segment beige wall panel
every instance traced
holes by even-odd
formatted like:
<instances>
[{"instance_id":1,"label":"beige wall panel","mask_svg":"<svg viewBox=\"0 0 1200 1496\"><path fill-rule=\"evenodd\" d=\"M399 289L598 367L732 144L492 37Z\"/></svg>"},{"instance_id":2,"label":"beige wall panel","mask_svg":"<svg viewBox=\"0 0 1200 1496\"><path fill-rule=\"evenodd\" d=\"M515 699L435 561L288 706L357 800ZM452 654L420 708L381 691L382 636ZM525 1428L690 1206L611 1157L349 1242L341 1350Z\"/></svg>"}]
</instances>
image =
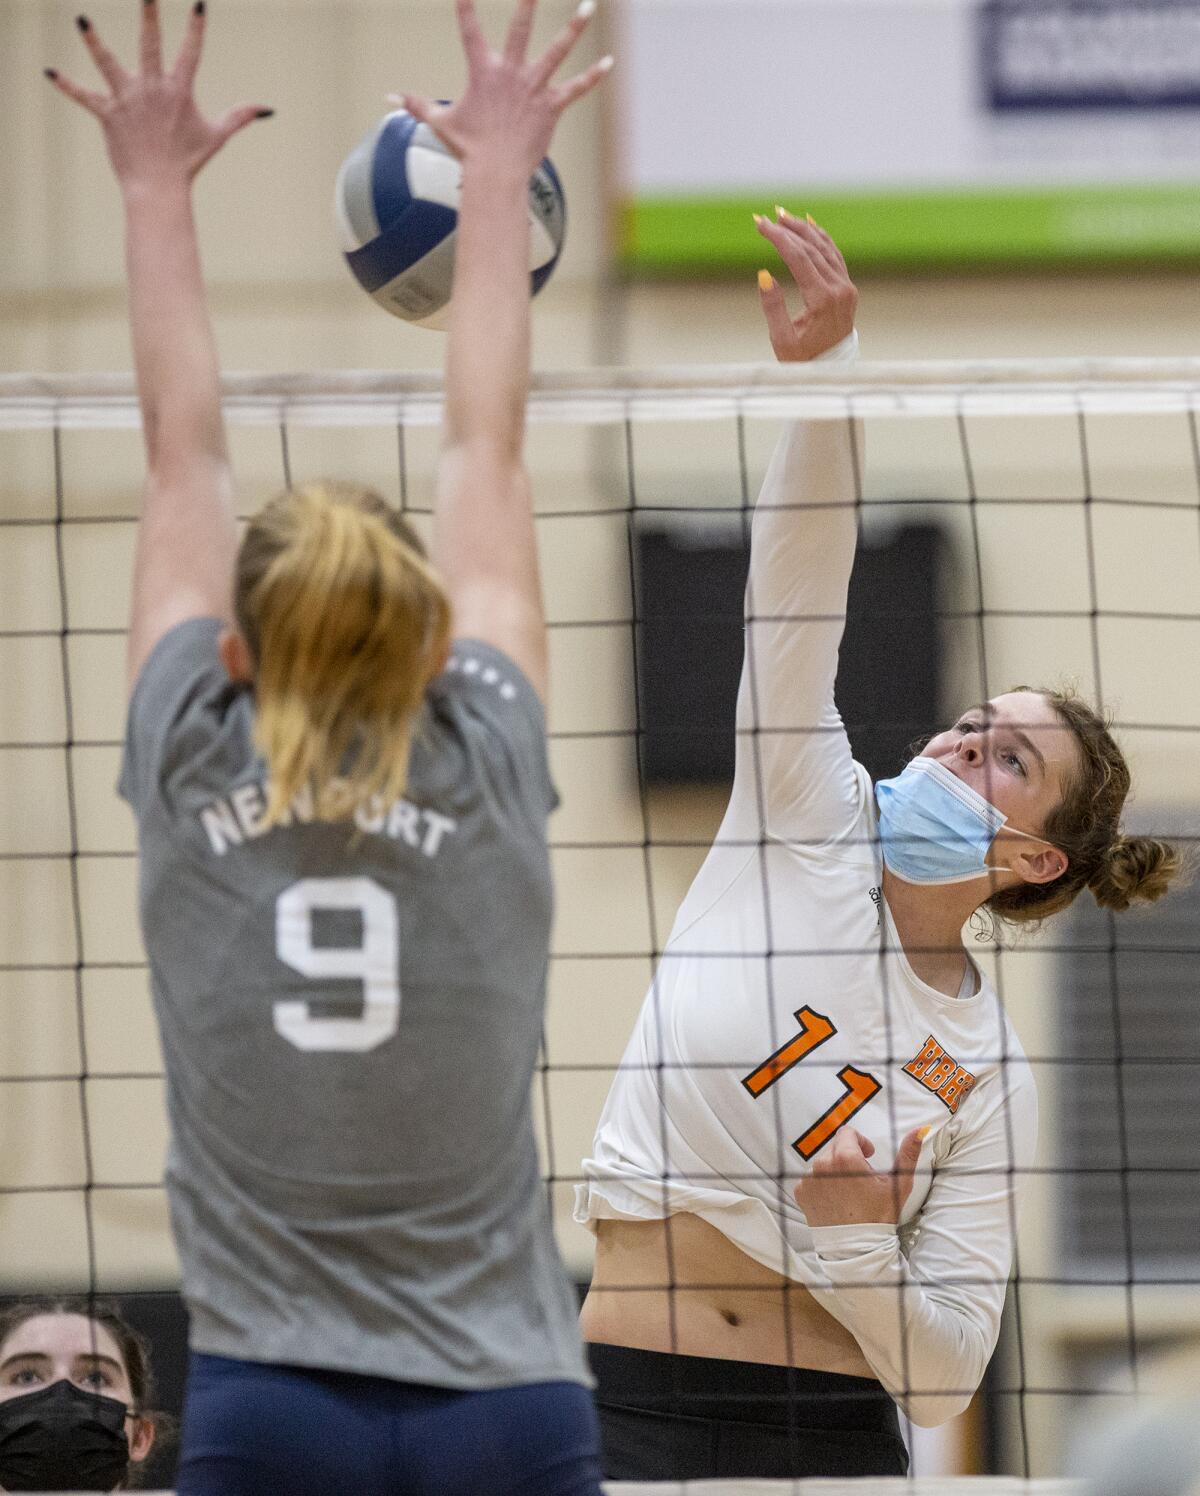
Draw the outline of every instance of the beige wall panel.
<instances>
[{"instance_id":1,"label":"beige wall panel","mask_svg":"<svg viewBox=\"0 0 1200 1496\"><path fill-rule=\"evenodd\" d=\"M116 788L122 752L118 747L89 747L72 749L72 761L75 778L77 834L79 850L85 853L134 852L136 844L136 825L129 808L117 795Z\"/></svg>"},{"instance_id":2,"label":"beige wall panel","mask_svg":"<svg viewBox=\"0 0 1200 1496\"><path fill-rule=\"evenodd\" d=\"M1120 720L1141 725L1160 723L1200 728L1200 620L1167 620L1113 619L1101 617L1098 623L1099 651L1103 676L1102 691L1106 700L1116 705ZM1189 783L1190 799L1196 801L1198 780L1194 776Z\"/></svg>"},{"instance_id":3,"label":"beige wall panel","mask_svg":"<svg viewBox=\"0 0 1200 1496\"><path fill-rule=\"evenodd\" d=\"M1042 619L988 617L984 621L983 635L988 669L987 689L992 693L1019 684L1056 687L1068 684L1091 698L1095 696L1092 635L1088 619L1059 620L1051 630Z\"/></svg>"},{"instance_id":4,"label":"beige wall panel","mask_svg":"<svg viewBox=\"0 0 1200 1496\"><path fill-rule=\"evenodd\" d=\"M652 949L645 899L645 872L641 850L589 848L585 849L558 849L551 854L557 892L557 910L551 950L556 954L577 955L641 954Z\"/></svg>"},{"instance_id":5,"label":"beige wall panel","mask_svg":"<svg viewBox=\"0 0 1200 1496\"><path fill-rule=\"evenodd\" d=\"M628 624L552 631L550 637L550 664L549 723L551 732L566 733L595 732L599 733L630 732L635 727L632 694L632 654Z\"/></svg>"},{"instance_id":6,"label":"beige wall panel","mask_svg":"<svg viewBox=\"0 0 1200 1496\"><path fill-rule=\"evenodd\" d=\"M0 856L65 854L72 851L67 794L66 755L63 750L33 748L29 749L0 749Z\"/></svg>"},{"instance_id":7,"label":"beige wall panel","mask_svg":"<svg viewBox=\"0 0 1200 1496\"><path fill-rule=\"evenodd\" d=\"M136 530L134 523L72 523L63 527L63 550L67 589L69 624L72 629L126 629L128 620Z\"/></svg>"},{"instance_id":8,"label":"beige wall panel","mask_svg":"<svg viewBox=\"0 0 1200 1496\"><path fill-rule=\"evenodd\" d=\"M24 430L0 431L0 520L52 520L56 511L53 435L50 430ZM11 319L0 313L0 350L5 354L0 368L9 371L43 370L51 366L46 351L47 337L41 333L16 329ZM19 546L21 532L5 530Z\"/></svg>"},{"instance_id":9,"label":"beige wall panel","mask_svg":"<svg viewBox=\"0 0 1200 1496\"><path fill-rule=\"evenodd\" d=\"M96 857L79 860L78 872L83 923L83 942L88 963L140 963L144 958L138 921L137 890L137 864L133 858Z\"/></svg>"},{"instance_id":10,"label":"beige wall panel","mask_svg":"<svg viewBox=\"0 0 1200 1496\"><path fill-rule=\"evenodd\" d=\"M964 424L976 494L983 499L1016 499L1028 501L1080 500L1085 491L1078 421L1071 415L969 417Z\"/></svg>"},{"instance_id":11,"label":"beige wall panel","mask_svg":"<svg viewBox=\"0 0 1200 1496\"><path fill-rule=\"evenodd\" d=\"M594 1119L599 1115L610 1081L602 1071L550 1071L543 1077L543 1084L535 1092L535 1114L538 1118L539 1146L547 1175L574 1182L581 1176L581 1159L590 1154L594 1131ZM545 1124L547 1114L550 1119L549 1142Z\"/></svg>"},{"instance_id":12,"label":"beige wall panel","mask_svg":"<svg viewBox=\"0 0 1200 1496\"><path fill-rule=\"evenodd\" d=\"M296 484L332 479L358 484L375 490L394 506L401 502L399 444L397 430L392 426L358 428L294 425L287 428L286 441L292 480ZM282 486L282 441L277 437L275 442L280 468L273 480L277 488ZM246 495L239 470L239 496L244 499Z\"/></svg>"},{"instance_id":13,"label":"beige wall panel","mask_svg":"<svg viewBox=\"0 0 1200 1496\"><path fill-rule=\"evenodd\" d=\"M736 422L726 420L657 422L637 420L632 427L633 486L638 509L717 507L733 511L735 520L744 504L752 501L757 488L752 484L744 500L738 454ZM621 484L626 487L624 503L630 503L626 451L623 436L618 449L609 455Z\"/></svg>"},{"instance_id":14,"label":"beige wall panel","mask_svg":"<svg viewBox=\"0 0 1200 1496\"><path fill-rule=\"evenodd\" d=\"M1200 318L1187 273L1118 271L1106 274L923 276L860 274L858 321L865 359L959 359L1030 357L1193 356L1200 345ZM761 316L753 272L733 279L669 282L649 280L629 285L619 311L625 338L613 338L624 363L639 364L704 362L727 363L767 361L772 357ZM769 247L764 244L764 266L778 270ZM793 310L800 310L795 292L791 292Z\"/></svg>"},{"instance_id":15,"label":"beige wall panel","mask_svg":"<svg viewBox=\"0 0 1200 1496\"><path fill-rule=\"evenodd\" d=\"M285 487L284 437L277 425L254 426L231 422L228 426L229 450L236 482L236 500L238 512L243 518L250 516ZM286 440L288 452L299 432L288 430Z\"/></svg>"},{"instance_id":16,"label":"beige wall panel","mask_svg":"<svg viewBox=\"0 0 1200 1496\"><path fill-rule=\"evenodd\" d=\"M924 499L962 501L969 496L961 435L957 422L946 417L918 421L887 417L870 419L865 428L864 458L861 480L866 500ZM901 522L906 512L902 507L892 517Z\"/></svg>"},{"instance_id":17,"label":"beige wall panel","mask_svg":"<svg viewBox=\"0 0 1200 1496\"><path fill-rule=\"evenodd\" d=\"M7 1087L4 1123L5 1144L0 1150L0 1187L7 1189L79 1186L86 1179L87 1162L84 1147L80 1085L73 1081L33 1081Z\"/></svg>"},{"instance_id":18,"label":"beige wall panel","mask_svg":"<svg viewBox=\"0 0 1200 1496\"><path fill-rule=\"evenodd\" d=\"M0 965L70 964L77 960L75 928L70 868L66 859L33 859L17 861L0 861L0 905L6 916L0 923Z\"/></svg>"},{"instance_id":19,"label":"beige wall panel","mask_svg":"<svg viewBox=\"0 0 1200 1496\"><path fill-rule=\"evenodd\" d=\"M11 744L49 744L66 741L65 710L62 686L62 644L58 638L0 637L0 681L20 682L20 688L0 691L0 742Z\"/></svg>"},{"instance_id":20,"label":"beige wall panel","mask_svg":"<svg viewBox=\"0 0 1200 1496\"><path fill-rule=\"evenodd\" d=\"M103 1186L157 1184L161 1180L165 1163L166 1133L162 1083L158 1080L136 1080L125 1077L118 1080L92 1079L86 1087L91 1128L94 1181Z\"/></svg>"},{"instance_id":21,"label":"beige wall panel","mask_svg":"<svg viewBox=\"0 0 1200 1496\"><path fill-rule=\"evenodd\" d=\"M117 1292L131 1288L175 1288L179 1280L178 1262L171 1237L165 1193L159 1188L150 1189L97 1191L89 1198L95 1242L97 1284L102 1292ZM81 1274L86 1271L86 1263L80 1263Z\"/></svg>"},{"instance_id":22,"label":"beige wall panel","mask_svg":"<svg viewBox=\"0 0 1200 1496\"><path fill-rule=\"evenodd\" d=\"M738 363L768 360L772 358L753 273L733 281L631 284L611 315L620 317L621 355L616 361L634 365L685 363Z\"/></svg>"},{"instance_id":23,"label":"beige wall panel","mask_svg":"<svg viewBox=\"0 0 1200 1496\"><path fill-rule=\"evenodd\" d=\"M61 434L61 462L64 516L69 519L86 520L136 516L140 511L145 472L145 461L140 428L66 429ZM127 333L124 347L103 350L108 356L107 363L99 363L93 367L129 370L130 361ZM77 360L70 367L88 367L85 361Z\"/></svg>"},{"instance_id":24,"label":"beige wall panel","mask_svg":"<svg viewBox=\"0 0 1200 1496\"><path fill-rule=\"evenodd\" d=\"M4 1038L0 1053L0 1073L3 1077L64 1075L79 1072L81 1062L75 972L68 970L33 970L0 973L0 1034ZM5 1132L8 1107L17 1089L0 1082L0 1133Z\"/></svg>"},{"instance_id":25,"label":"beige wall panel","mask_svg":"<svg viewBox=\"0 0 1200 1496\"><path fill-rule=\"evenodd\" d=\"M1193 421L1183 414L1158 415L1106 414L1089 417L1085 426L1093 494L1100 497L1149 502L1184 504L1195 514L1200 503L1200 476L1193 440Z\"/></svg>"},{"instance_id":26,"label":"beige wall panel","mask_svg":"<svg viewBox=\"0 0 1200 1496\"><path fill-rule=\"evenodd\" d=\"M624 508L624 495L614 495L610 474L601 467L600 428L555 422L530 424L526 429L525 460L533 479L534 513L594 517L599 511ZM567 359L545 365L549 370L564 367Z\"/></svg>"},{"instance_id":27,"label":"beige wall panel","mask_svg":"<svg viewBox=\"0 0 1200 1496\"><path fill-rule=\"evenodd\" d=\"M557 739L551 745L551 770L562 801L551 822L551 838L555 844L586 842L640 845L646 835L636 789L637 769L633 737L593 739Z\"/></svg>"},{"instance_id":28,"label":"beige wall panel","mask_svg":"<svg viewBox=\"0 0 1200 1496\"><path fill-rule=\"evenodd\" d=\"M63 1293L87 1287L87 1223L82 1192L71 1192L15 1195L0 1198L0 1260L4 1265L5 1291Z\"/></svg>"},{"instance_id":29,"label":"beige wall panel","mask_svg":"<svg viewBox=\"0 0 1200 1496\"><path fill-rule=\"evenodd\" d=\"M30 632L41 630L56 631L61 628L61 600L54 527L31 525L6 527L2 532L3 544L0 548L0 630ZM0 516L4 502L0 499Z\"/></svg>"},{"instance_id":30,"label":"beige wall panel","mask_svg":"<svg viewBox=\"0 0 1200 1496\"><path fill-rule=\"evenodd\" d=\"M1131 808L1135 814L1141 814L1141 807L1173 808L1172 820L1177 816L1179 807L1195 808L1196 802L1197 760L1200 753L1200 733L1194 730L1170 731L1155 728L1135 729L1126 726L1120 730L1119 737L1131 764L1134 776ZM1153 818L1158 829L1164 829L1162 813Z\"/></svg>"},{"instance_id":31,"label":"beige wall panel","mask_svg":"<svg viewBox=\"0 0 1200 1496\"><path fill-rule=\"evenodd\" d=\"M986 505L976 510L983 582L983 606L989 610L1027 612L1031 618L1060 611L1087 612L1093 606L1084 510L1077 502L1030 506ZM975 557L968 551L961 560L973 574ZM1058 628L1056 619L1042 618L1048 634Z\"/></svg>"},{"instance_id":32,"label":"beige wall panel","mask_svg":"<svg viewBox=\"0 0 1200 1496\"><path fill-rule=\"evenodd\" d=\"M83 998L88 1067L92 1074L139 1072L162 1073L162 1057L150 993L148 973L144 970L114 969L89 969L83 973Z\"/></svg>"},{"instance_id":33,"label":"beige wall panel","mask_svg":"<svg viewBox=\"0 0 1200 1496\"><path fill-rule=\"evenodd\" d=\"M1137 611L1184 616L1200 613L1200 510L1156 509L1145 506L1126 508L1095 506L1091 513L1095 542L1098 606L1105 611Z\"/></svg>"},{"instance_id":34,"label":"beige wall panel","mask_svg":"<svg viewBox=\"0 0 1200 1496\"><path fill-rule=\"evenodd\" d=\"M652 965L648 959L639 957L584 960L559 955L551 962L546 1030L546 1052L553 1066L606 1067L606 1076L620 1059L651 979Z\"/></svg>"},{"instance_id":35,"label":"beige wall panel","mask_svg":"<svg viewBox=\"0 0 1200 1496\"><path fill-rule=\"evenodd\" d=\"M68 640L68 659L75 739L87 742L119 742L123 737L126 711L125 662L125 638L114 635L71 635Z\"/></svg>"},{"instance_id":36,"label":"beige wall panel","mask_svg":"<svg viewBox=\"0 0 1200 1496\"><path fill-rule=\"evenodd\" d=\"M0 85L10 103L20 98L24 107L11 108L5 131L5 148L0 154L0 183L7 206L4 255L0 258L0 287L6 290L13 283L37 281L43 272L48 229L48 193L28 191L29 181L44 182L47 172L44 158L46 110L53 101L40 73L47 62L43 47L42 24L46 7L32 4L6 4L0 12ZM0 351L9 354L4 318L0 318ZM44 82L38 91L33 80Z\"/></svg>"},{"instance_id":37,"label":"beige wall panel","mask_svg":"<svg viewBox=\"0 0 1200 1496\"><path fill-rule=\"evenodd\" d=\"M627 515L623 514L593 513L585 516L541 519L537 526L547 617L552 621L622 622L632 617L630 564ZM632 649L632 629L627 634Z\"/></svg>"}]
</instances>

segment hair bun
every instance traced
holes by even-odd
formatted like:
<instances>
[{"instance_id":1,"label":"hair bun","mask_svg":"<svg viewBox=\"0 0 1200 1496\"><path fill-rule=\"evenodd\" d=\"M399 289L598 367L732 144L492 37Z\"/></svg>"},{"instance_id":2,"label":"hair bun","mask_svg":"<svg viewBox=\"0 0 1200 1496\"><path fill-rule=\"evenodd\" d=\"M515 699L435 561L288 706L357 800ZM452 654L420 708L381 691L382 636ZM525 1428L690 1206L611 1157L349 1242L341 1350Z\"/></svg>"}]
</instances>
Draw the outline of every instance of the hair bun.
<instances>
[{"instance_id":1,"label":"hair bun","mask_svg":"<svg viewBox=\"0 0 1200 1496\"><path fill-rule=\"evenodd\" d=\"M1120 835L1109 847L1103 863L1088 885L1099 907L1121 912L1135 902L1152 903L1164 895L1181 870L1181 857L1177 850L1168 843L1149 837Z\"/></svg>"}]
</instances>

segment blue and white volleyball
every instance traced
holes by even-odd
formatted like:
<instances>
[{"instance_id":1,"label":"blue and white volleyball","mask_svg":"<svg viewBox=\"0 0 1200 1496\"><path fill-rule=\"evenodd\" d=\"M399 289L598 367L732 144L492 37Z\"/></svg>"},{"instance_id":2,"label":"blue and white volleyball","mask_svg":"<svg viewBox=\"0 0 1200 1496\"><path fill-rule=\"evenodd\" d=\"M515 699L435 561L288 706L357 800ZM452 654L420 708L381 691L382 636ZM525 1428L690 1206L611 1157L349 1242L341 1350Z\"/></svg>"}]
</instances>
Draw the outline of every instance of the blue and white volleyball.
<instances>
[{"instance_id":1,"label":"blue and white volleyball","mask_svg":"<svg viewBox=\"0 0 1200 1496\"><path fill-rule=\"evenodd\" d=\"M387 311L411 323L436 329L446 326L452 287L455 241L462 166L428 126L403 110L390 113L351 151L339 171L335 192L335 211L346 261L359 284ZM558 174L547 157L530 179L529 201L531 294L536 294L549 279L561 252L565 229L565 201Z\"/></svg>"}]
</instances>

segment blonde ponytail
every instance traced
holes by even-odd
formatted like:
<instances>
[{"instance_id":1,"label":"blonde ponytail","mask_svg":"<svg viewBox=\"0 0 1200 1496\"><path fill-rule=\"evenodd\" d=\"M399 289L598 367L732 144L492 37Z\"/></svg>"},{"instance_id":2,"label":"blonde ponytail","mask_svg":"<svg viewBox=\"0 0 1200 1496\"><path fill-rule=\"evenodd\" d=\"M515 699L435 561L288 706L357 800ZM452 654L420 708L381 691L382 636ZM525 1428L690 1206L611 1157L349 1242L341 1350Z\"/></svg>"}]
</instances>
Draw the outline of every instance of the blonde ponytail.
<instances>
[{"instance_id":1,"label":"blonde ponytail","mask_svg":"<svg viewBox=\"0 0 1200 1496\"><path fill-rule=\"evenodd\" d=\"M350 485L325 483L294 488L272 501L251 523L240 548L235 579L235 613L254 660L256 696L255 741L269 768L270 786L264 824L277 824L297 796L310 793L316 818L339 821L378 796L387 804L404 794L413 733L427 683L440 666L449 645L451 621L448 597L409 526L377 495Z\"/></svg>"}]
</instances>

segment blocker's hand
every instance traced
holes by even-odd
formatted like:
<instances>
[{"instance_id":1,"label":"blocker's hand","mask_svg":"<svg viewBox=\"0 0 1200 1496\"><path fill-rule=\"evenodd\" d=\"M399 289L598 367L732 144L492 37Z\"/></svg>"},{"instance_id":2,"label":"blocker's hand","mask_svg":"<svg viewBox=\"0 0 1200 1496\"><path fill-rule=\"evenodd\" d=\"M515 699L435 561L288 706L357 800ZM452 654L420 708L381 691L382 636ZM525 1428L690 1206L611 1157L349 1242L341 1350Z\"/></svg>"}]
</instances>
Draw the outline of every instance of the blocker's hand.
<instances>
[{"instance_id":1,"label":"blocker's hand","mask_svg":"<svg viewBox=\"0 0 1200 1496\"><path fill-rule=\"evenodd\" d=\"M125 193L187 185L227 140L254 120L268 117L274 112L257 105L240 105L214 121L200 113L193 96L193 83L200 62L205 24L205 0L195 0L183 43L173 68L164 72L157 0L139 0L141 23L139 70L132 73L125 70L84 15L76 21L94 63L108 87L108 92L86 89L51 68L45 72L57 89L96 117L101 124L113 169Z\"/></svg>"},{"instance_id":2,"label":"blocker's hand","mask_svg":"<svg viewBox=\"0 0 1200 1496\"><path fill-rule=\"evenodd\" d=\"M891 1171L878 1171L868 1163L875 1151L873 1143L859 1131L843 1126L814 1161L812 1173L795 1186L794 1195L810 1227L898 1222L903 1206L911 1191L917 1162L928 1127L912 1129L901 1142Z\"/></svg>"},{"instance_id":3,"label":"blocker's hand","mask_svg":"<svg viewBox=\"0 0 1200 1496\"><path fill-rule=\"evenodd\" d=\"M760 297L774 353L780 362L809 361L836 346L853 331L858 295L842 256L830 235L809 219L801 219L779 207L776 220L756 215L755 222L760 234L775 246L802 294L805 309L796 319L790 316L783 287L766 270L759 274Z\"/></svg>"},{"instance_id":4,"label":"blocker's hand","mask_svg":"<svg viewBox=\"0 0 1200 1496\"><path fill-rule=\"evenodd\" d=\"M595 10L594 0L583 0L575 14L541 56L531 61L526 58L537 0L518 0L502 53L492 52L483 35L472 0L455 0L469 80L461 98L447 106L413 94L395 96L411 114L430 126L458 158L482 152L516 159L523 175L531 175L547 152L557 121L566 108L591 90L612 67L612 57L606 57L559 85L552 82L553 75L574 47Z\"/></svg>"}]
</instances>

